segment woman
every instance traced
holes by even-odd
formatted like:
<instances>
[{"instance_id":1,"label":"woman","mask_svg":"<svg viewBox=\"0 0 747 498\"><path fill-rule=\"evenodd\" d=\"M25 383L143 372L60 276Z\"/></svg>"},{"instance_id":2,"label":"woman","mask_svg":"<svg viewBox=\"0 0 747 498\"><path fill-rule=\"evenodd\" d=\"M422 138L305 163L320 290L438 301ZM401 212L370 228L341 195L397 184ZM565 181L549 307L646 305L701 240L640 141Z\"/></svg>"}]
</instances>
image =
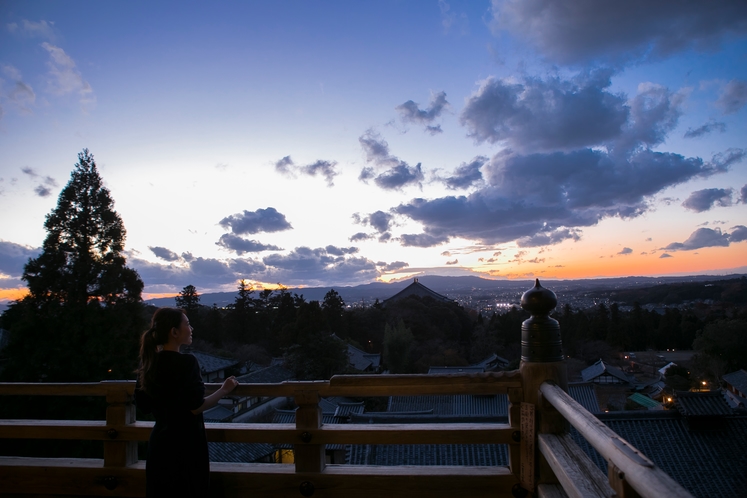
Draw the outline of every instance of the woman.
<instances>
[{"instance_id":1,"label":"woman","mask_svg":"<svg viewBox=\"0 0 747 498\"><path fill-rule=\"evenodd\" d=\"M204 387L197 358L190 354L180 354L180 346L192 344L192 328L187 317L180 308L160 308L153 315L151 327L141 336L140 365L138 372L139 387L136 391L136 404L145 413L154 412L156 421L149 440L146 467L146 497L204 497L208 495L209 481L209 461L206 436L202 412L216 405L220 399L232 391L239 384L233 376L226 379L220 389L204 398Z\"/></svg>"}]
</instances>

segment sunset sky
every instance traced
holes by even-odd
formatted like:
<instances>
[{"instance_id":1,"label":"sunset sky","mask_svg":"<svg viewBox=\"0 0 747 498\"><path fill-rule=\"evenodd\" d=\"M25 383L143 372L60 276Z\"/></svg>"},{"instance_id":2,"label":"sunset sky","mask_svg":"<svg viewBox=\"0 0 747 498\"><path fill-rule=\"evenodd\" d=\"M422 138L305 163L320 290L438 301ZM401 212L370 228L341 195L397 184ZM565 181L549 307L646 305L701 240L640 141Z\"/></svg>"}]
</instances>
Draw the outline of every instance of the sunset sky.
<instances>
[{"instance_id":1,"label":"sunset sky","mask_svg":"<svg viewBox=\"0 0 747 498\"><path fill-rule=\"evenodd\" d=\"M197 2L3 1L0 11L0 301L16 298L25 286L20 278L25 261L37 254L45 236L43 225L83 148L90 150L127 230L127 261L145 280L145 297L173 293L192 283L201 292L234 290L239 279L290 286L350 285L422 274L475 275L491 278L569 278L747 272L747 2L657 1L600 2L595 0L437 1L277 1Z\"/></svg>"}]
</instances>

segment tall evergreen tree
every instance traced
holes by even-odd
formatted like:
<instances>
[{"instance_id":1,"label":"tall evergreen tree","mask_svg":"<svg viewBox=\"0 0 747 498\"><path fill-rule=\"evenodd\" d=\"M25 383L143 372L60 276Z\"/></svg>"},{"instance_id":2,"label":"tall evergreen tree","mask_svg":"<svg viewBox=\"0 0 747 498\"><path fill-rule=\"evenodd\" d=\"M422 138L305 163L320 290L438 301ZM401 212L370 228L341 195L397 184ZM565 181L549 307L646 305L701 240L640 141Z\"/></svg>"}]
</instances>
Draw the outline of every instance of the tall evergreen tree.
<instances>
[{"instance_id":1,"label":"tall evergreen tree","mask_svg":"<svg viewBox=\"0 0 747 498\"><path fill-rule=\"evenodd\" d=\"M141 296L143 284L135 270L126 267L123 252L125 237L124 223L113 208L113 201L99 175L92 155L84 148L68 183L61 192L56 208L46 217L45 226L47 233L41 254L25 265L23 278L28 284L30 294L15 303L3 314L1 326L10 331L10 340L5 352L7 362L2 373L3 379L19 381L96 381L108 378L129 378L136 365L138 338L144 327Z\"/></svg>"}]
</instances>

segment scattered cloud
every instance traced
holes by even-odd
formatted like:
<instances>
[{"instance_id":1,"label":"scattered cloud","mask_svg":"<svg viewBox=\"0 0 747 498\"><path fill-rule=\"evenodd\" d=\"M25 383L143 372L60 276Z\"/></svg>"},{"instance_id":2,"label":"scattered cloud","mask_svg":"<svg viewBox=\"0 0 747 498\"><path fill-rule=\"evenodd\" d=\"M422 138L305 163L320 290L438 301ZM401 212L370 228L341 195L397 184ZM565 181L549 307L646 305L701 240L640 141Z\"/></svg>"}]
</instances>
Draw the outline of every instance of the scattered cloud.
<instances>
[{"instance_id":1,"label":"scattered cloud","mask_svg":"<svg viewBox=\"0 0 747 498\"><path fill-rule=\"evenodd\" d=\"M724 207L732 205L732 198L734 190L731 188L724 189L714 188L710 188L692 192L690 196L681 204L686 208L696 212L703 212L709 210L716 205Z\"/></svg>"},{"instance_id":2,"label":"scattered cloud","mask_svg":"<svg viewBox=\"0 0 747 498\"><path fill-rule=\"evenodd\" d=\"M27 114L32 113L32 108L36 100L36 94L30 85L23 81L20 71L10 65L4 65L2 68L2 73L12 81L12 88L6 92L4 88L0 88L0 96L8 100L15 109L22 113Z\"/></svg>"},{"instance_id":3,"label":"scattered cloud","mask_svg":"<svg viewBox=\"0 0 747 498\"><path fill-rule=\"evenodd\" d=\"M518 247L532 247L552 245L557 244L569 239L575 242L581 239L581 231L576 229L562 228L545 232L538 232L533 235L519 238L517 242Z\"/></svg>"},{"instance_id":4,"label":"scattered cloud","mask_svg":"<svg viewBox=\"0 0 747 498\"><path fill-rule=\"evenodd\" d=\"M722 110L723 114L727 115L735 113L747 104L747 81L733 79L724 85L719 97L715 103L716 107Z\"/></svg>"},{"instance_id":5,"label":"scattered cloud","mask_svg":"<svg viewBox=\"0 0 747 498\"><path fill-rule=\"evenodd\" d=\"M699 228L694 231L686 241L682 242L674 242L663 248L663 250L672 251L676 251L683 250L688 251L708 247L727 247L733 242L741 242L747 239L747 227L740 225L733 227L731 234L723 232L718 228L713 229L707 228Z\"/></svg>"},{"instance_id":6,"label":"scattered cloud","mask_svg":"<svg viewBox=\"0 0 747 498\"><path fill-rule=\"evenodd\" d=\"M223 218L219 223L225 229L230 229L235 235L252 234L263 232L275 232L287 230L292 228L291 224L286 220L285 216L272 207L264 209L258 209L255 211L246 211Z\"/></svg>"},{"instance_id":7,"label":"scattered cloud","mask_svg":"<svg viewBox=\"0 0 747 498\"><path fill-rule=\"evenodd\" d=\"M672 258L673 256L667 253L664 253L659 256L659 259L666 258Z\"/></svg>"},{"instance_id":8,"label":"scattered cloud","mask_svg":"<svg viewBox=\"0 0 747 498\"><path fill-rule=\"evenodd\" d=\"M455 260L448 261L444 264L449 265L454 265L458 264L458 259L453 259Z\"/></svg>"},{"instance_id":9,"label":"scattered cloud","mask_svg":"<svg viewBox=\"0 0 747 498\"><path fill-rule=\"evenodd\" d=\"M390 214L379 210L362 218L357 213L353 217L356 222L362 224L372 226L378 233L384 233L390 230L392 226L394 217Z\"/></svg>"},{"instance_id":10,"label":"scattered cloud","mask_svg":"<svg viewBox=\"0 0 747 498\"><path fill-rule=\"evenodd\" d=\"M711 133L715 131L722 133L726 132L726 124L722 122L717 122L712 120L695 129L689 128L685 134L684 133L684 138L697 138Z\"/></svg>"},{"instance_id":11,"label":"scattered cloud","mask_svg":"<svg viewBox=\"0 0 747 498\"><path fill-rule=\"evenodd\" d=\"M368 131L358 139L366 155L367 163L373 163L374 167L363 167L359 179L365 182L372 178L378 187L387 190L397 190L409 185L416 185L421 186L424 177L420 163L413 167L389 153L388 143L372 130ZM385 170L377 175L376 168Z\"/></svg>"},{"instance_id":12,"label":"scattered cloud","mask_svg":"<svg viewBox=\"0 0 747 498\"><path fill-rule=\"evenodd\" d=\"M449 107L445 92L442 91L437 93L433 93L428 107L425 109L420 109L414 101L410 100L394 108L400 113L402 121L421 125L425 127L426 131L434 135L442 132L440 125L436 126L432 126L433 121L440 117L443 111Z\"/></svg>"},{"instance_id":13,"label":"scattered cloud","mask_svg":"<svg viewBox=\"0 0 747 498\"><path fill-rule=\"evenodd\" d=\"M349 240L352 242L356 242L366 240L368 240L374 237L374 235L367 234L363 232L358 232L350 237Z\"/></svg>"},{"instance_id":14,"label":"scattered cloud","mask_svg":"<svg viewBox=\"0 0 747 498\"><path fill-rule=\"evenodd\" d=\"M654 3L642 1L610 3L581 0L554 2L543 0L493 0L493 18L491 27L496 35L505 29L522 39L548 60L563 64L583 64L590 61L619 63L649 58L661 58L690 48L707 49L717 46L723 37L731 33L744 33L747 29L747 7L739 0L718 2L714 4L698 2L682 2L675 0L662 0Z\"/></svg>"},{"instance_id":15,"label":"scattered cloud","mask_svg":"<svg viewBox=\"0 0 747 498\"><path fill-rule=\"evenodd\" d=\"M6 24L6 27L10 33L25 36L31 38L40 38L52 41L55 39L54 22L43 20L37 22L25 20L22 20L20 25L17 23L10 23Z\"/></svg>"},{"instance_id":16,"label":"scattered cloud","mask_svg":"<svg viewBox=\"0 0 747 498\"><path fill-rule=\"evenodd\" d=\"M443 244L449 241L449 238L445 236L435 236L424 233L422 234L404 234L400 236L401 244L406 247L431 247Z\"/></svg>"},{"instance_id":17,"label":"scattered cloud","mask_svg":"<svg viewBox=\"0 0 747 498\"><path fill-rule=\"evenodd\" d=\"M24 266L30 258L37 257L41 251L41 248L35 248L7 241L0 240L0 274L15 278L18 284L21 283L20 278L23 272ZM7 286L4 278L0 277L3 282L3 286Z\"/></svg>"},{"instance_id":18,"label":"scattered cloud","mask_svg":"<svg viewBox=\"0 0 747 498\"><path fill-rule=\"evenodd\" d=\"M463 163L456 168L452 176L442 179L448 188L453 190L460 189L466 189L482 182L483 178L480 168L490 160L484 156L476 156L468 163Z\"/></svg>"},{"instance_id":19,"label":"scattered cloud","mask_svg":"<svg viewBox=\"0 0 747 498\"><path fill-rule=\"evenodd\" d=\"M275 170L279 173L287 176L295 178L298 173L315 177L319 174L325 178L328 187L334 186L334 177L340 174L336 169L337 161L318 160L312 163L305 165L296 165L290 156L286 156L274 163Z\"/></svg>"},{"instance_id":20,"label":"scattered cloud","mask_svg":"<svg viewBox=\"0 0 747 498\"><path fill-rule=\"evenodd\" d=\"M747 184L746 184L741 188L740 193L740 195L739 202L747 204Z\"/></svg>"},{"instance_id":21,"label":"scattered cloud","mask_svg":"<svg viewBox=\"0 0 747 498\"><path fill-rule=\"evenodd\" d=\"M452 28L458 28L461 35L465 35L469 34L469 20L465 12L458 13L451 11L451 6L444 0L439 0L438 3L441 14L442 26L445 34L451 33Z\"/></svg>"},{"instance_id":22,"label":"scattered cloud","mask_svg":"<svg viewBox=\"0 0 747 498\"><path fill-rule=\"evenodd\" d=\"M394 261L396 262L389 263L381 262L377 262L376 265L380 271L388 272L400 270L411 266L407 263L402 261Z\"/></svg>"},{"instance_id":23,"label":"scattered cloud","mask_svg":"<svg viewBox=\"0 0 747 498\"><path fill-rule=\"evenodd\" d=\"M49 54L50 58L48 62L49 72L48 85L49 91L57 95L61 95L77 94L80 103L83 110L90 110L96 105L96 97L90 84L84 80L75 63L72 58L67 55L63 49L44 41L41 45Z\"/></svg>"},{"instance_id":24,"label":"scattered cloud","mask_svg":"<svg viewBox=\"0 0 747 498\"><path fill-rule=\"evenodd\" d=\"M228 233L222 235L216 245L235 252L239 255L252 252L259 252L271 250L283 250L279 247L274 245L267 245L254 240L247 240L232 233Z\"/></svg>"},{"instance_id":25,"label":"scattered cloud","mask_svg":"<svg viewBox=\"0 0 747 498\"><path fill-rule=\"evenodd\" d=\"M616 254L619 255L628 255L633 253L633 251L632 249L628 247L624 247L621 251Z\"/></svg>"},{"instance_id":26,"label":"scattered cloud","mask_svg":"<svg viewBox=\"0 0 747 498\"><path fill-rule=\"evenodd\" d=\"M178 254L164 247L156 246L147 246L155 256L166 261L172 262L181 260Z\"/></svg>"},{"instance_id":27,"label":"scattered cloud","mask_svg":"<svg viewBox=\"0 0 747 498\"><path fill-rule=\"evenodd\" d=\"M359 252L359 249L356 247L338 247L331 245L324 247L328 254L335 256L341 256L349 254L354 254Z\"/></svg>"}]
</instances>

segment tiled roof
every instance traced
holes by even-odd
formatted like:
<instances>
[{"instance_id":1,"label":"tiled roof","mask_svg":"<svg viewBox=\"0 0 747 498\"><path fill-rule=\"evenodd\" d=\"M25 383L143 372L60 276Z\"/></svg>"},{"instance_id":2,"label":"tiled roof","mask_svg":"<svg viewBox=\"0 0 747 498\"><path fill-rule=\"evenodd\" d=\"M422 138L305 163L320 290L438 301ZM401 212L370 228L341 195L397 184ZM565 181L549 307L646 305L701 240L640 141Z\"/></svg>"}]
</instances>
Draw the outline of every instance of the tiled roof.
<instances>
[{"instance_id":1,"label":"tiled roof","mask_svg":"<svg viewBox=\"0 0 747 498\"><path fill-rule=\"evenodd\" d=\"M272 423L295 424L296 420L295 414L295 410L276 410L273 416ZM333 424L340 424L341 420L332 413L323 413L322 418L322 425ZM329 450L338 450L345 449L345 444L328 444L324 447ZM288 449L293 448L293 444L287 444L286 443L275 445L279 448Z\"/></svg>"},{"instance_id":2,"label":"tiled roof","mask_svg":"<svg viewBox=\"0 0 747 498\"><path fill-rule=\"evenodd\" d=\"M675 405L678 411L683 415L689 417L706 417L732 415L732 411L725 399L719 391L714 391L710 392L679 392L675 393Z\"/></svg>"},{"instance_id":3,"label":"tiled roof","mask_svg":"<svg viewBox=\"0 0 747 498\"><path fill-rule=\"evenodd\" d=\"M428 374L447 374L470 373L481 373L485 371L484 366L476 365L478 366L433 366L429 367Z\"/></svg>"},{"instance_id":4,"label":"tiled roof","mask_svg":"<svg viewBox=\"0 0 747 498\"><path fill-rule=\"evenodd\" d=\"M722 379L742 393L743 395L747 395L747 371L741 368L741 370L724 375Z\"/></svg>"},{"instance_id":5,"label":"tiled roof","mask_svg":"<svg viewBox=\"0 0 747 498\"><path fill-rule=\"evenodd\" d=\"M229 418L233 415L233 411L221 405L218 405L214 407L204 411L203 415L206 422L221 422Z\"/></svg>"},{"instance_id":6,"label":"tiled roof","mask_svg":"<svg viewBox=\"0 0 747 498\"><path fill-rule=\"evenodd\" d=\"M376 369L380 366L381 360L381 354L375 354L367 353L348 344L348 356L350 365L355 369L359 371L365 371L370 368L372 369Z\"/></svg>"},{"instance_id":7,"label":"tiled roof","mask_svg":"<svg viewBox=\"0 0 747 498\"><path fill-rule=\"evenodd\" d=\"M635 393L628 397L628 399L648 409L662 409L662 404L640 393Z\"/></svg>"},{"instance_id":8,"label":"tiled roof","mask_svg":"<svg viewBox=\"0 0 747 498\"><path fill-rule=\"evenodd\" d=\"M206 353L194 351L190 351L197 359L202 370L206 373L213 373L236 365L241 362L237 360L223 357L221 357Z\"/></svg>"},{"instance_id":9,"label":"tiled roof","mask_svg":"<svg viewBox=\"0 0 747 498\"><path fill-rule=\"evenodd\" d=\"M604 363L601 359L593 365L588 367L581 372L582 377L584 382L589 382L606 372L607 373L623 381L624 382L634 384L636 380L622 372L619 368Z\"/></svg>"},{"instance_id":10,"label":"tiled roof","mask_svg":"<svg viewBox=\"0 0 747 498\"><path fill-rule=\"evenodd\" d=\"M434 414L439 415L486 415L507 416L508 410L508 400L506 395L442 395L420 396L393 396L389 398L388 412L420 412L432 409Z\"/></svg>"},{"instance_id":11,"label":"tiled roof","mask_svg":"<svg viewBox=\"0 0 747 498\"><path fill-rule=\"evenodd\" d=\"M293 374L282 366L280 365L273 365L262 369L236 378L241 383L279 383L293 378Z\"/></svg>"},{"instance_id":12,"label":"tiled roof","mask_svg":"<svg viewBox=\"0 0 747 498\"><path fill-rule=\"evenodd\" d=\"M353 465L369 465L388 466L411 465L462 466L504 466L508 464L507 446L491 444L471 445L447 444L443 445L351 445L347 448L346 463Z\"/></svg>"},{"instance_id":13,"label":"tiled roof","mask_svg":"<svg viewBox=\"0 0 747 498\"><path fill-rule=\"evenodd\" d=\"M490 371L495 368L500 367L507 365L509 361L493 353L491 356L482 361L470 366L479 366L484 367L486 371Z\"/></svg>"},{"instance_id":14,"label":"tiled roof","mask_svg":"<svg viewBox=\"0 0 747 498\"><path fill-rule=\"evenodd\" d=\"M383 301L383 304L385 304L411 296L425 297L429 297L437 301L449 302L453 302L455 301L434 291L419 283L415 278L414 282L398 293Z\"/></svg>"},{"instance_id":15,"label":"tiled roof","mask_svg":"<svg viewBox=\"0 0 747 498\"><path fill-rule=\"evenodd\" d=\"M730 497L744 497L747 487L747 417L724 418L722 431L690 431L686 419L673 410L653 411L621 412L597 415L600 420L644 454L697 498ZM607 475L607 462L572 428L574 439L603 472Z\"/></svg>"},{"instance_id":16,"label":"tiled roof","mask_svg":"<svg viewBox=\"0 0 747 498\"><path fill-rule=\"evenodd\" d=\"M208 442L208 448L210 461L219 462L231 462L250 463L255 462L273 454L276 450L273 445L264 443L245 443L223 442Z\"/></svg>"},{"instance_id":17,"label":"tiled roof","mask_svg":"<svg viewBox=\"0 0 747 498\"><path fill-rule=\"evenodd\" d=\"M600 411L599 404L594 385L589 383L572 383L568 385L568 392L570 396L580 404L588 411L592 413L599 413Z\"/></svg>"},{"instance_id":18,"label":"tiled roof","mask_svg":"<svg viewBox=\"0 0 747 498\"><path fill-rule=\"evenodd\" d=\"M347 417L353 413L360 414L364 412L364 402L358 402L360 403L352 402L346 403L340 403L334 413L335 417Z\"/></svg>"}]
</instances>

